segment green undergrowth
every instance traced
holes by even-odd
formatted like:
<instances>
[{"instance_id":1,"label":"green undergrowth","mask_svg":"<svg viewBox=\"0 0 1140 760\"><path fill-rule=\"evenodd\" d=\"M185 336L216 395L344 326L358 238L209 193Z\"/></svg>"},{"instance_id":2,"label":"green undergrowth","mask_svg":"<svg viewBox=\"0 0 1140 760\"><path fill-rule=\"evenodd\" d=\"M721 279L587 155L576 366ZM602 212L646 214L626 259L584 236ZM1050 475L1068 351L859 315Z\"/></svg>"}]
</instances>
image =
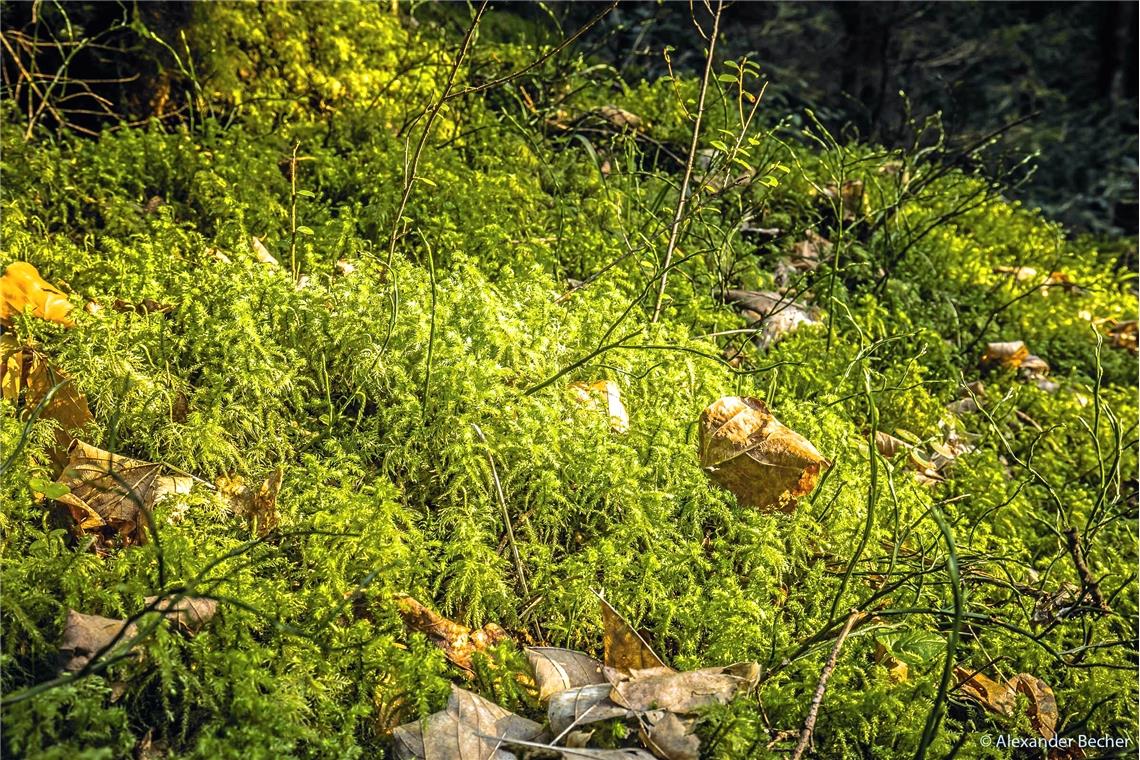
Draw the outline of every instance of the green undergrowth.
<instances>
[{"instance_id":1,"label":"green undergrowth","mask_svg":"<svg viewBox=\"0 0 1140 760\"><path fill-rule=\"evenodd\" d=\"M706 754L721 758L781 756L778 731L799 731L838 630L853 608L870 614L845 643L814 732L818 757L929 757L1006 757L976 740L982 733L1032 733L1023 710L1004 718L939 685L947 659L999 679L1027 671L1055 690L1062 733L1136 737L1136 357L1106 336L1107 324L1137 318L1132 274L1113 269L1122 242L1067 238L1063 229L955 169L906 194L895 180L908 157L779 128L757 132L747 161L760 181L697 195L669 272L661 320L651 321L681 170L654 142L683 155L697 82L615 83L592 62L564 53L512 84L450 102L433 127L402 222L396 225L412 118L440 96L458 40L445 19L416 24L371 5L204 5L178 54L198 93L187 118L77 137L40 128L25 141L25 117L8 108L3 129L3 261L27 260L73 296L74 330L20 316L10 330L41 347L89 398L95 419L84 441L211 479L233 473L254 481L283 466L279 529L263 540L201 489L159 503L154 541L101 556L50 518L28 481L51 477L52 421L26 421L5 401L1 440L13 457L2 478L4 755L31 757L129 757L139 745L168 757L372 757L389 750L389 728L439 709L461 673L421 636L404 632L392 595L406 592L471 626L496 621L519 639L600 653L602 625L592 590L602 591L678 669L756 660L764 673L757 694L708 712L701 729ZM705 477L696 458L699 412L722 395L758 396L835 464L791 515L747 511ZM179 587L221 600L219 616L195 638L160 628L133 658L48 690L27 692L59 675L58 644L68 609L123 619L142 609L144 597ZM721 298L724 288L773 288L776 264L812 228L836 247L793 286L823 317L762 352L727 332L747 325ZM868 451L871 427L939 442L952 430L975 445L936 487L920 485L905 462ZM1063 535L1070 525L1081 531L1085 561L1113 611L1042 620L1037 598L1081 581ZM536 55L505 23L477 41L457 80L460 89L523 67ZM477 669L472 689L530 716L542 710L514 680L523 660L510 645ZM1022 340L1051 366L1052 390L979 362L987 342ZM575 400L570 381L615 380L631 418L628 434L613 433L605 415ZM548 124L612 104L645 118L646 130L563 131ZM714 153L734 127L732 99L712 109L702 145ZM856 178L864 183L864 208L848 220L825 190ZM1037 288L994 267L1064 273L1075 287ZM946 410L978 378L986 385L976 413ZM499 478L523 571L515 567L494 480ZM111 302L173 304L170 313L116 312ZM881 660L883 649L909 663L909 677L896 683ZM281 266L257 262L249 238L261 239ZM759 237L740 228L745 216L780 233ZM918 158L904 168L917 179L940 168ZM743 362L726 362L726 346L744 346ZM940 717L933 738L922 739L932 710Z\"/></svg>"}]
</instances>

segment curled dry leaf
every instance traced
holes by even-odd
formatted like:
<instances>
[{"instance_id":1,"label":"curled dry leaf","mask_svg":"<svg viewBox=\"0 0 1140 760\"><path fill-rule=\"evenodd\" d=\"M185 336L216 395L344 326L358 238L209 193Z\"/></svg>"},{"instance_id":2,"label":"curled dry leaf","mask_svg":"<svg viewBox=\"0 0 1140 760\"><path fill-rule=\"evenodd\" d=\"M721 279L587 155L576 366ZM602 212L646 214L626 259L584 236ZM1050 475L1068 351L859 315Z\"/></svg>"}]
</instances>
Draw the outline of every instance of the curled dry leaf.
<instances>
[{"instance_id":1,"label":"curled dry leaf","mask_svg":"<svg viewBox=\"0 0 1140 760\"><path fill-rule=\"evenodd\" d=\"M501 748L502 741L509 740L533 741L543 736L542 725L521 717L471 692L453 686L446 708L429 716L426 720L416 720L397 727L393 732L397 757L403 760L511 760L515 755Z\"/></svg>"},{"instance_id":2,"label":"curled dry leaf","mask_svg":"<svg viewBox=\"0 0 1140 760\"><path fill-rule=\"evenodd\" d=\"M604 631L604 661L606 666L625 673L642 670L661 669L672 672L663 662L644 639L606 600L598 596L602 612Z\"/></svg>"},{"instance_id":3,"label":"curled dry leaf","mask_svg":"<svg viewBox=\"0 0 1140 760\"><path fill-rule=\"evenodd\" d=\"M29 346L21 346L10 333L0 336L0 385L4 399L19 407L22 396L25 413L30 414L44 403L38 415L60 423L55 433L56 445L51 457L61 469L67 461L67 451L73 435L83 430L93 419L87 400L67 375L50 365L43 354Z\"/></svg>"},{"instance_id":4,"label":"curled dry leaf","mask_svg":"<svg viewBox=\"0 0 1140 760\"><path fill-rule=\"evenodd\" d=\"M578 687L560 692L551 697L548 706L548 720L552 731L557 735L561 735L572 727L588 725L592 723L614 719L632 719L637 717L636 713L615 703L610 698L612 686L609 682Z\"/></svg>"},{"instance_id":5,"label":"curled dry leaf","mask_svg":"<svg viewBox=\"0 0 1140 760\"><path fill-rule=\"evenodd\" d=\"M244 518L253 524L259 536L264 536L278 525L279 521L276 503L283 477L283 468L277 468L258 488L249 487L240 476L221 476L215 483L219 493L227 502L234 513Z\"/></svg>"},{"instance_id":6,"label":"curled dry leaf","mask_svg":"<svg viewBox=\"0 0 1140 760\"><path fill-rule=\"evenodd\" d=\"M628 129L633 130L639 130L643 125L643 119L639 116L628 111L612 105L606 105L597 109L595 113L612 126L617 129L622 130Z\"/></svg>"},{"instance_id":7,"label":"curled dry leaf","mask_svg":"<svg viewBox=\"0 0 1140 760\"><path fill-rule=\"evenodd\" d=\"M1028 349L1023 341L1009 341L988 343L981 359L982 364L988 366L999 366L1007 368L1018 368L1030 355Z\"/></svg>"},{"instance_id":8,"label":"curled dry leaf","mask_svg":"<svg viewBox=\"0 0 1140 760\"><path fill-rule=\"evenodd\" d=\"M1052 739L1056 734L1056 728L1059 718L1058 708L1053 690L1043 680L1027 673L1020 673L1009 680L1010 686L1017 692L1025 695L1029 700L1028 715L1032 726L1046 739Z\"/></svg>"},{"instance_id":9,"label":"curled dry leaf","mask_svg":"<svg viewBox=\"0 0 1140 760\"><path fill-rule=\"evenodd\" d=\"M663 710L674 713L689 714L714 703L725 704L738 695L754 687L759 679L759 664L750 662L683 672L668 672L616 682L611 690L610 699L614 704L636 712L647 712L653 710Z\"/></svg>"},{"instance_id":10,"label":"curled dry leaf","mask_svg":"<svg viewBox=\"0 0 1140 760\"><path fill-rule=\"evenodd\" d=\"M792 301L779 293L771 291L752 291L729 289L725 294L726 302L736 307L749 322L749 326L758 329L755 341L759 348L766 350L778 341L804 324L818 324L820 321L815 311Z\"/></svg>"},{"instance_id":11,"label":"curled dry leaf","mask_svg":"<svg viewBox=\"0 0 1140 760\"><path fill-rule=\"evenodd\" d=\"M962 666L955 666L954 673L959 682L958 687L963 695L977 702L989 711L1006 716L1012 715L1016 704L1015 692L1008 684L995 681L981 673L975 672L970 668Z\"/></svg>"},{"instance_id":12,"label":"curled dry leaf","mask_svg":"<svg viewBox=\"0 0 1140 760\"><path fill-rule=\"evenodd\" d=\"M616 382L608 380L602 380L591 383L579 382L571 383L570 387L574 394L575 400L587 408L592 410L600 408L599 398L605 399L605 408L609 417L611 429L618 433L626 433L629 429L629 421L628 414L621 398L620 389Z\"/></svg>"},{"instance_id":13,"label":"curled dry leaf","mask_svg":"<svg viewBox=\"0 0 1140 760\"><path fill-rule=\"evenodd\" d=\"M699 756L700 741L693 731L695 721L692 719L684 720L672 713L666 713L649 727L643 725L640 729L640 737L643 744L662 760L698 760Z\"/></svg>"},{"instance_id":14,"label":"curled dry leaf","mask_svg":"<svg viewBox=\"0 0 1140 760\"><path fill-rule=\"evenodd\" d=\"M1049 739L1056 735L1056 727L1059 717L1055 696L1051 688L1042 679L1027 673L1019 673L1003 684L962 666L956 666L954 672L964 695L981 704L985 709L1008 717L1013 715L1017 703L1016 698L1017 693L1026 695L1029 703L1027 712L1031 725L1045 738Z\"/></svg>"},{"instance_id":15,"label":"curled dry leaf","mask_svg":"<svg viewBox=\"0 0 1140 760\"><path fill-rule=\"evenodd\" d=\"M546 701L556 694L571 689L587 685L607 683L603 664L594 658L574 650L550 647L528 647L525 651L535 675L535 682L539 690L539 700Z\"/></svg>"},{"instance_id":16,"label":"curled dry leaf","mask_svg":"<svg viewBox=\"0 0 1140 760\"><path fill-rule=\"evenodd\" d=\"M719 485L733 492L741 505L765 511L793 511L799 498L811 492L822 472L832 464L822 456L807 439L786 427L774 418L763 401L754 398L729 396L719 399L702 412L700 420L700 463L707 475Z\"/></svg>"},{"instance_id":17,"label":"curled dry leaf","mask_svg":"<svg viewBox=\"0 0 1140 760\"><path fill-rule=\"evenodd\" d=\"M153 507L155 484L160 465L117 455L75 439L70 447L68 463L57 482L70 490L55 500L67 507L79 530L85 533L97 532L105 540L117 535L125 545L145 542L144 515Z\"/></svg>"},{"instance_id":18,"label":"curled dry leaf","mask_svg":"<svg viewBox=\"0 0 1140 760\"><path fill-rule=\"evenodd\" d=\"M69 327L75 325L69 316L73 307L66 295L44 280L32 264L20 261L9 264L0 280L0 323L8 325L15 316L24 313L28 308L33 316Z\"/></svg>"},{"instance_id":19,"label":"curled dry leaf","mask_svg":"<svg viewBox=\"0 0 1140 760\"><path fill-rule=\"evenodd\" d=\"M406 626L411 630L425 634L432 642L442 650L449 661L469 673L473 667L473 655L477 652L484 652L495 644L511 638L501 627L493 623L488 623L480 629L473 629L450 620L431 610L410 596L399 596L397 600L397 606Z\"/></svg>"},{"instance_id":20,"label":"curled dry leaf","mask_svg":"<svg viewBox=\"0 0 1140 760\"><path fill-rule=\"evenodd\" d=\"M251 236L251 247L257 261L275 268L280 266L276 258L272 255L262 241L257 236Z\"/></svg>"},{"instance_id":21,"label":"curled dry leaf","mask_svg":"<svg viewBox=\"0 0 1140 760\"><path fill-rule=\"evenodd\" d=\"M216 614L218 606L216 600L190 596L184 596L178 599L149 596L144 599L148 606L154 605L154 610L161 613L167 618L178 624L181 629L188 633L196 633L208 623Z\"/></svg>"},{"instance_id":22,"label":"curled dry leaf","mask_svg":"<svg viewBox=\"0 0 1140 760\"><path fill-rule=\"evenodd\" d=\"M60 652L64 671L76 672L84 668L94 656L112 644L126 644L136 635L137 629L133 624L128 625L125 621L98 616L81 614L73 610L69 610L60 647Z\"/></svg>"}]
</instances>

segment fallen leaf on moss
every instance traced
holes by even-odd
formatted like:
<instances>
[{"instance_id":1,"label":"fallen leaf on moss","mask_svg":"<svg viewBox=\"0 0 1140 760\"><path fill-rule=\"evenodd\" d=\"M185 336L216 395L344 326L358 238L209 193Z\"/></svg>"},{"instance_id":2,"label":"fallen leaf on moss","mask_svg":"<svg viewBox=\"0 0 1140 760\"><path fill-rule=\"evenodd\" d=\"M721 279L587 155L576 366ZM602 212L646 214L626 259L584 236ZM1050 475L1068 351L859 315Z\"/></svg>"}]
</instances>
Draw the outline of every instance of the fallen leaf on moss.
<instances>
[{"instance_id":1,"label":"fallen leaf on moss","mask_svg":"<svg viewBox=\"0 0 1140 760\"><path fill-rule=\"evenodd\" d=\"M473 667L473 657L476 652L484 652L496 644L510 638L501 627L493 623L488 623L480 629L473 629L445 618L409 596L399 596L397 600L398 609L405 624L410 630L425 634L432 642L442 650L448 660L465 671L471 672Z\"/></svg>"},{"instance_id":2,"label":"fallen leaf on moss","mask_svg":"<svg viewBox=\"0 0 1140 760\"><path fill-rule=\"evenodd\" d=\"M824 193L828 198L839 201L840 211L844 221L854 221L858 218L866 215L868 208L868 202L864 192L864 183L860 180L848 180L843 182L841 187L831 182L824 188Z\"/></svg>"},{"instance_id":3,"label":"fallen leaf on moss","mask_svg":"<svg viewBox=\"0 0 1140 760\"><path fill-rule=\"evenodd\" d=\"M605 677L603 664L594 658L579 652L567 649L548 647L528 647L525 651L535 675L535 682L538 688L540 701L546 701L556 694L582 686L607 682Z\"/></svg>"},{"instance_id":4,"label":"fallen leaf on moss","mask_svg":"<svg viewBox=\"0 0 1140 760\"><path fill-rule=\"evenodd\" d=\"M504 743L510 745L515 745L537 750L543 753L555 753L565 760L653 760L653 755L640 748L629 747L625 748L604 749L564 746L558 746L537 742L507 738ZM513 754L505 753L501 755L496 755L495 758L515 758Z\"/></svg>"},{"instance_id":5,"label":"fallen leaf on moss","mask_svg":"<svg viewBox=\"0 0 1140 760\"><path fill-rule=\"evenodd\" d=\"M587 408L592 410L600 408L599 397L605 399L605 409L609 417L611 429L618 433L626 433L629 429L629 421L628 414L621 398L620 389L616 382L608 380L603 380L590 383L580 381L571 383L570 387L574 393L575 400Z\"/></svg>"},{"instance_id":6,"label":"fallen leaf on moss","mask_svg":"<svg viewBox=\"0 0 1140 760\"><path fill-rule=\"evenodd\" d=\"M954 674L959 681L958 686L963 695L982 705L987 710L1007 717L1012 715L1016 704L1015 690L1007 684L995 681L981 673L974 672L971 668L955 665Z\"/></svg>"},{"instance_id":7,"label":"fallen leaf on moss","mask_svg":"<svg viewBox=\"0 0 1140 760\"><path fill-rule=\"evenodd\" d=\"M643 119L639 116L621 108L611 105L606 105L598 108L595 113L612 126L617 129L622 130L626 129L637 130L643 126Z\"/></svg>"},{"instance_id":8,"label":"fallen leaf on moss","mask_svg":"<svg viewBox=\"0 0 1140 760\"><path fill-rule=\"evenodd\" d=\"M777 510L791 512L799 498L811 492L822 472L832 464L822 456L807 439L783 425L774 418L763 401L754 398L730 396L719 399L704 410L700 418L700 464L714 482L734 493L741 505L766 511Z\"/></svg>"},{"instance_id":9,"label":"fallen leaf on moss","mask_svg":"<svg viewBox=\"0 0 1140 760\"><path fill-rule=\"evenodd\" d=\"M70 447L68 463L58 481L70 490L56 500L66 506L80 531L84 533L97 533L105 540L118 536L124 544L145 543L145 521L142 514L153 506L155 480L161 466L111 453L75 439Z\"/></svg>"},{"instance_id":10,"label":"fallen leaf on moss","mask_svg":"<svg viewBox=\"0 0 1140 760\"><path fill-rule=\"evenodd\" d=\"M22 396L24 412L30 414L43 404L39 411L41 417L55 420L59 425L56 431L56 446L51 455L56 466L62 468L67 460L67 454L73 435L83 430L93 419L86 398L67 375L51 366L43 354L28 346L21 346L11 334L0 335L0 385L4 399L19 407Z\"/></svg>"},{"instance_id":11,"label":"fallen leaf on moss","mask_svg":"<svg viewBox=\"0 0 1140 760\"><path fill-rule=\"evenodd\" d=\"M1031 724L1045 739L1052 739L1056 734L1056 728L1059 718L1058 708L1053 690L1043 680L1027 673L1020 673L1009 680L1010 686L1017 692L1025 695L1029 699L1028 714Z\"/></svg>"},{"instance_id":12,"label":"fallen leaf on moss","mask_svg":"<svg viewBox=\"0 0 1140 760\"><path fill-rule=\"evenodd\" d=\"M725 301L738 309L745 318L749 320L749 326L758 330L754 340L758 347L765 350L803 325L820 323L816 311L792 301L779 293L771 291L750 291L730 289L725 294Z\"/></svg>"},{"instance_id":13,"label":"fallen leaf on moss","mask_svg":"<svg viewBox=\"0 0 1140 760\"><path fill-rule=\"evenodd\" d=\"M279 519L276 507L276 502L282 482L283 472L282 468L277 468L262 484L255 489L244 482L240 476L222 476L214 482L219 494L227 501L234 513L244 518L253 524L259 536L264 536L279 524Z\"/></svg>"},{"instance_id":14,"label":"fallen leaf on moss","mask_svg":"<svg viewBox=\"0 0 1140 760\"><path fill-rule=\"evenodd\" d=\"M549 701L547 714L551 730L557 735L561 735L573 726L585 726L596 722L616 719L635 719L638 714L616 704L610 699L612 684L606 683L588 685L566 690L553 695Z\"/></svg>"},{"instance_id":15,"label":"fallen leaf on moss","mask_svg":"<svg viewBox=\"0 0 1140 760\"><path fill-rule=\"evenodd\" d=\"M700 741L693 731L695 721L691 719L684 720L672 713L665 713L665 715L650 726L640 726L639 735L643 744L662 760L698 760L699 756Z\"/></svg>"},{"instance_id":16,"label":"fallen leaf on moss","mask_svg":"<svg viewBox=\"0 0 1140 760\"><path fill-rule=\"evenodd\" d=\"M41 278L36 268L30 263L18 261L9 264L0 280L0 321L7 326L15 316L24 313L26 309L30 309L33 316L69 327L75 326L69 315L73 307L66 295Z\"/></svg>"},{"instance_id":17,"label":"fallen leaf on moss","mask_svg":"<svg viewBox=\"0 0 1140 760\"><path fill-rule=\"evenodd\" d=\"M275 268L280 266L276 258L272 255L262 241L257 236L251 236L251 247L257 261Z\"/></svg>"},{"instance_id":18,"label":"fallen leaf on moss","mask_svg":"<svg viewBox=\"0 0 1140 760\"><path fill-rule=\"evenodd\" d=\"M647 712L653 710L663 710L674 713L689 714L715 703L726 704L739 694L753 688L759 680L759 665L750 662L683 672L667 672L641 677L636 673L631 679L615 682L609 698L617 705L636 712Z\"/></svg>"},{"instance_id":19,"label":"fallen leaf on moss","mask_svg":"<svg viewBox=\"0 0 1140 760\"><path fill-rule=\"evenodd\" d=\"M876 431L875 436L875 443L876 449L880 455L888 459L892 458L901 451L908 451L912 448L911 444L897 437L883 431Z\"/></svg>"},{"instance_id":20,"label":"fallen leaf on moss","mask_svg":"<svg viewBox=\"0 0 1140 760\"><path fill-rule=\"evenodd\" d=\"M1128 320L1124 321L1111 321L1108 332L1113 347L1126 350L1133 354L1140 352L1140 333L1137 320Z\"/></svg>"},{"instance_id":21,"label":"fallen leaf on moss","mask_svg":"<svg viewBox=\"0 0 1140 760\"><path fill-rule=\"evenodd\" d=\"M1049 739L1056 735L1056 726L1059 719L1058 709L1053 691L1042 679L1027 673L1017 674L1004 683L1000 683L962 666L956 666L954 672L964 695L979 703L988 710L1008 717L1013 715L1017 703L1016 694L1024 694L1028 699L1027 714L1034 729L1045 738Z\"/></svg>"},{"instance_id":22,"label":"fallen leaf on moss","mask_svg":"<svg viewBox=\"0 0 1140 760\"><path fill-rule=\"evenodd\" d=\"M804 231L804 239L793 244L793 255L791 262L794 267L802 271L815 270L823 258L829 255L832 249L832 242L810 228Z\"/></svg>"},{"instance_id":23,"label":"fallen leaf on moss","mask_svg":"<svg viewBox=\"0 0 1140 760\"><path fill-rule=\"evenodd\" d=\"M510 712L490 701L453 685L447 707L423 720L417 720L398 726L393 732L397 757L403 760L508 760L514 756L500 747L506 739L529 741L542 737L544 732L541 725Z\"/></svg>"},{"instance_id":24,"label":"fallen leaf on moss","mask_svg":"<svg viewBox=\"0 0 1140 760\"><path fill-rule=\"evenodd\" d=\"M155 480L154 497L154 501L156 504L166 499L176 495L185 495L191 493L194 481L190 476L173 475L175 476L160 476Z\"/></svg>"},{"instance_id":25,"label":"fallen leaf on moss","mask_svg":"<svg viewBox=\"0 0 1140 760\"><path fill-rule=\"evenodd\" d=\"M1009 341L988 343L981 359L982 365L999 366L1007 368L1018 368L1030 355L1028 349L1023 341Z\"/></svg>"},{"instance_id":26,"label":"fallen leaf on moss","mask_svg":"<svg viewBox=\"0 0 1140 760\"><path fill-rule=\"evenodd\" d=\"M85 667L95 655L116 641L116 650L119 644L125 644L136 635L137 630L134 624L128 625L124 620L112 619L99 616L82 614L73 610L69 610L59 650L65 671L76 672Z\"/></svg>"},{"instance_id":27,"label":"fallen leaf on moss","mask_svg":"<svg viewBox=\"0 0 1140 760\"><path fill-rule=\"evenodd\" d=\"M168 619L174 622L184 631L191 634L196 633L210 621L216 614L218 605L215 600L190 596L184 596L178 599L170 598L161 599L155 595L144 598L147 606L154 605L154 610L161 613Z\"/></svg>"},{"instance_id":28,"label":"fallen leaf on moss","mask_svg":"<svg viewBox=\"0 0 1140 760\"><path fill-rule=\"evenodd\" d=\"M627 673L640 670L659 669L670 670L641 636L608 602L599 595L602 613L604 630L603 638L604 650L604 662L606 666Z\"/></svg>"},{"instance_id":29,"label":"fallen leaf on moss","mask_svg":"<svg viewBox=\"0 0 1140 760\"><path fill-rule=\"evenodd\" d=\"M165 314L170 312L175 308L174 305L161 303L151 298L144 298L141 302L134 303L116 298L113 303L112 307L114 311L122 313L134 313L139 315L160 314Z\"/></svg>"}]
</instances>

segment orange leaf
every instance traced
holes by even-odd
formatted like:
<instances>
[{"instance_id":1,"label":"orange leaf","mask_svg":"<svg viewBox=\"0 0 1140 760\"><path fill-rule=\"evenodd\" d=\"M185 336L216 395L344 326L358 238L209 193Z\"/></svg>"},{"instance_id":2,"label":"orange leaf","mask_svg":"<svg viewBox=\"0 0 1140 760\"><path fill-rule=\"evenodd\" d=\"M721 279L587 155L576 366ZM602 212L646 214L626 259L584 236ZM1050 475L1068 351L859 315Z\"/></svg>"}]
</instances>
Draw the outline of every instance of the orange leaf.
<instances>
[{"instance_id":1,"label":"orange leaf","mask_svg":"<svg viewBox=\"0 0 1140 760\"><path fill-rule=\"evenodd\" d=\"M604 662L606 666L627 672L636 670L659 669L670 670L641 636L611 605L599 596L601 605L604 628Z\"/></svg>"},{"instance_id":2,"label":"orange leaf","mask_svg":"<svg viewBox=\"0 0 1140 760\"><path fill-rule=\"evenodd\" d=\"M822 456L809 441L774 418L762 400L746 397L723 397L702 411L700 422L700 463L713 481L733 492L741 505L766 511L777 510L789 512L795 509L797 499L811 492L821 473L832 464Z\"/></svg>"},{"instance_id":3,"label":"orange leaf","mask_svg":"<svg viewBox=\"0 0 1140 760\"><path fill-rule=\"evenodd\" d=\"M473 657L476 652L484 652L494 645L510 637L498 624L488 623L480 629L473 629L443 617L410 596L398 596L397 603L400 614L409 629L424 634L443 651L448 660L469 673L473 668Z\"/></svg>"},{"instance_id":4,"label":"orange leaf","mask_svg":"<svg viewBox=\"0 0 1140 760\"><path fill-rule=\"evenodd\" d=\"M9 264L0 280L0 323L9 324L15 315L22 314L29 306L33 316L70 327L75 323L67 316L73 307L66 295L41 278L35 267L27 262L18 261Z\"/></svg>"},{"instance_id":5,"label":"orange leaf","mask_svg":"<svg viewBox=\"0 0 1140 760\"><path fill-rule=\"evenodd\" d=\"M1043 680L1027 673L1022 673L1013 677L1009 683L1017 692L1026 695L1029 700L1028 714L1032 725L1044 738L1051 739L1056 733L1056 726L1059 719L1058 708L1053 691Z\"/></svg>"}]
</instances>

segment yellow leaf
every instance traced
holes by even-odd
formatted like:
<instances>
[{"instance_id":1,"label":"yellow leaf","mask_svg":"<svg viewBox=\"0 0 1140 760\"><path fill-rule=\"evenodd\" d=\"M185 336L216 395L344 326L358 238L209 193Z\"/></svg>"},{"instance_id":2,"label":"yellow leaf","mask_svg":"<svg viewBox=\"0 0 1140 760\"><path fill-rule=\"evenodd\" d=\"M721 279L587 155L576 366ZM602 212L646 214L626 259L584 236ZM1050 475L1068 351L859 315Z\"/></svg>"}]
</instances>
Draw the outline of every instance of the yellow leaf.
<instances>
[{"instance_id":1,"label":"yellow leaf","mask_svg":"<svg viewBox=\"0 0 1140 760\"><path fill-rule=\"evenodd\" d=\"M788 428L774 418L762 400L746 397L723 397L705 409L700 418L700 463L713 482L733 492L741 505L767 511L776 510L792 512L798 499L811 492L823 471L831 465L807 439Z\"/></svg>"},{"instance_id":2,"label":"yellow leaf","mask_svg":"<svg viewBox=\"0 0 1140 760\"><path fill-rule=\"evenodd\" d=\"M26 262L19 261L9 264L0 280L0 323L9 324L16 315L21 314L30 307L33 316L70 327L75 323L67 316L73 307L66 295L42 279L34 266Z\"/></svg>"}]
</instances>

